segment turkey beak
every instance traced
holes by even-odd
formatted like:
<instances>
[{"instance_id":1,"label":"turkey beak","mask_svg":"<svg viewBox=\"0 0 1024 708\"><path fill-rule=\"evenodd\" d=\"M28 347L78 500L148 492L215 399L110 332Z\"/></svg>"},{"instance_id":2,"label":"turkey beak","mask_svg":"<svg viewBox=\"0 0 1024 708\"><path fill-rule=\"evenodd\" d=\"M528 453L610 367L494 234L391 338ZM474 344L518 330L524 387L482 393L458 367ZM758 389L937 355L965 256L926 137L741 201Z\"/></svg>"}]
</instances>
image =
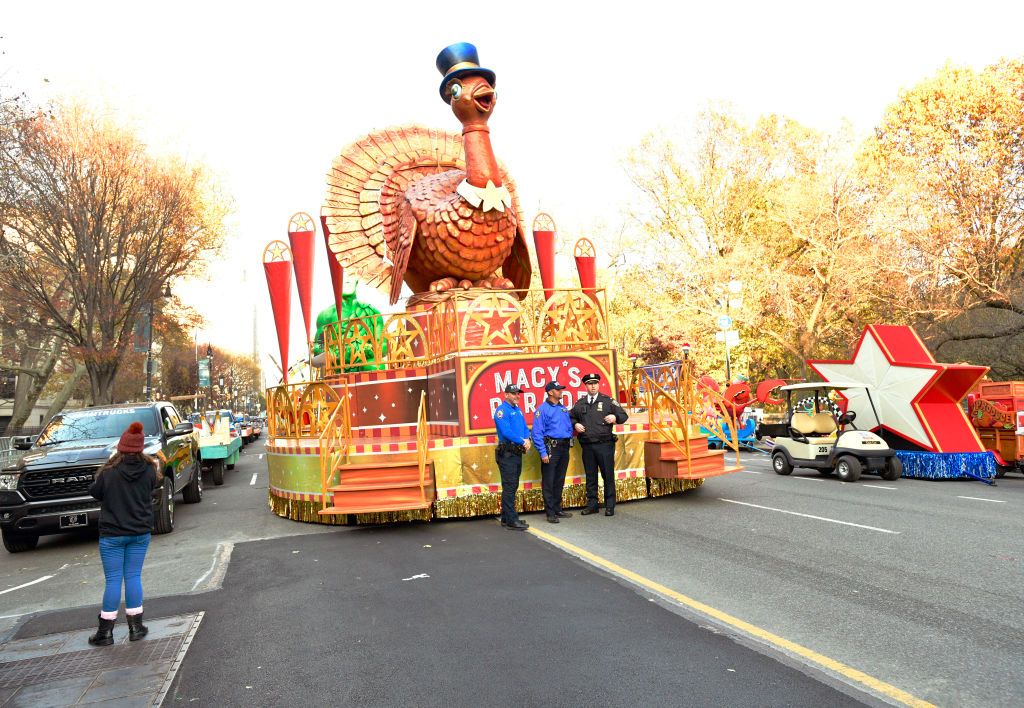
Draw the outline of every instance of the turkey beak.
<instances>
[{"instance_id":1,"label":"turkey beak","mask_svg":"<svg viewBox=\"0 0 1024 708\"><path fill-rule=\"evenodd\" d=\"M472 99L477 109L482 113L486 115L492 110L496 99L496 92L488 85L484 84L479 87L473 92Z\"/></svg>"}]
</instances>

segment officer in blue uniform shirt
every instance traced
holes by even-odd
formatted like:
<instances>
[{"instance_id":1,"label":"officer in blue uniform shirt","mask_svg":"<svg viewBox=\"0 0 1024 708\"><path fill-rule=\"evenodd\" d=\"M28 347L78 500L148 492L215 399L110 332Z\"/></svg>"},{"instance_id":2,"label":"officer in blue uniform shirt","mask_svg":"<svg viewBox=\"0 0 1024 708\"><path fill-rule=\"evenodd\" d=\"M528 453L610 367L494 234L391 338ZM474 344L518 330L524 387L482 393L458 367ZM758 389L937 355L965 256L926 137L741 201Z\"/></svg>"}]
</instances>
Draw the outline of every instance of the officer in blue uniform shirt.
<instances>
[{"instance_id":1,"label":"officer in blue uniform shirt","mask_svg":"<svg viewBox=\"0 0 1024 708\"><path fill-rule=\"evenodd\" d=\"M500 474L502 487L501 502L501 523L503 527L514 530L524 530L530 526L519 519L515 503L522 467L522 455L531 448L530 434L522 410L518 407L521 391L517 386L510 384L504 388L505 400L495 411L493 415L499 441L495 455Z\"/></svg>"},{"instance_id":2,"label":"officer in blue uniform shirt","mask_svg":"<svg viewBox=\"0 0 1024 708\"><path fill-rule=\"evenodd\" d=\"M566 388L555 380L545 385L546 400L539 406L535 415L532 433L533 443L541 459L542 487L547 522L559 524L559 518L568 518L573 514L563 511L561 504L565 478L573 439L573 424L569 416L569 410L562 404L560 392Z\"/></svg>"}]
</instances>

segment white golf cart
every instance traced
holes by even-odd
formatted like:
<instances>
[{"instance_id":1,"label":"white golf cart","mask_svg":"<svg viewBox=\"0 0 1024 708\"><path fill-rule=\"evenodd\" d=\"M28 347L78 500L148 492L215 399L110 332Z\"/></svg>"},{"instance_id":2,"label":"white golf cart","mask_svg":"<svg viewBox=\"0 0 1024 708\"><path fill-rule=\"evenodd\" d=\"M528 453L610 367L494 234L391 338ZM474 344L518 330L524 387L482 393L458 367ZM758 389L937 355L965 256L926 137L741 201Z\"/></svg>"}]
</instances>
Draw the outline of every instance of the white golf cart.
<instances>
[{"instance_id":1,"label":"white golf cart","mask_svg":"<svg viewBox=\"0 0 1024 708\"><path fill-rule=\"evenodd\" d=\"M787 421L780 424L760 424L755 432L758 440L767 435L774 438L775 446L772 456L772 467L778 475L789 475L795 466L814 469L823 475L835 474L842 482L853 482L859 479L863 471L877 472L885 480L894 480L902 476L902 465L895 453L882 438L872 432L857 430L854 424L856 412L851 410L836 419L829 404L829 392L855 389L869 404L875 421L879 420L869 387L863 384L822 382L818 383L800 383L781 387L787 398Z\"/></svg>"}]
</instances>

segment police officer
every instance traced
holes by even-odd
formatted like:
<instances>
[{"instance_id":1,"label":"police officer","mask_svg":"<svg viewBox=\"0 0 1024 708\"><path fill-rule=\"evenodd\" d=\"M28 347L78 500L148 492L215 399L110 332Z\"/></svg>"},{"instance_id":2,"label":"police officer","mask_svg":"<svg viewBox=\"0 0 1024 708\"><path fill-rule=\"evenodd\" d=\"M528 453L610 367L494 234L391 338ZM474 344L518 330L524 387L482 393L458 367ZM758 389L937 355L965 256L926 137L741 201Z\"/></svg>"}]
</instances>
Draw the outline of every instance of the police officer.
<instances>
[{"instance_id":1,"label":"police officer","mask_svg":"<svg viewBox=\"0 0 1024 708\"><path fill-rule=\"evenodd\" d=\"M559 523L559 518L572 517L571 513L562 510L561 503L566 471L569 460L569 453L573 440L573 427L567 408L562 404L560 392L566 388L555 380L545 385L546 400L539 406L535 415L532 433L533 443L541 459L542 487L547 521L551 523Z\"/></svg>"},{"instance_id":2,"label":"police officer","mask_svg":"<svg viewBox=\"0 0 1024 708\"><path fill-rule=\"evenodd\" d=\"M570 412L570 417L579 436L581 444L582 459L586 475L587 507L580 513L584 515L598 513L598 490L597 473L600 468L604 486L606 516L613 516L615 504L615 478L614 465L615 437L612 432L614 425L624 423L629 417L616 401L599 391L600 375L595 372L582 377L587 391L587 396L580 398Z\"/></svg>"},{"instance_id":3,"label":"police officer","mask_svg":"<svg viewBox=\"0 0 1024 708\"><path fill-rule=\"evenodd\" d=\"M494 412L494 420L499 441L495 455L500 474L502 486L501 503L501 523L503 527L515 530L525 530L530 526L519 519L515 504L522 466L522 455L531 448L530 433L519 405L521 389L511 383L504 388L505 400Z\"/></svg>"}]
</instances>

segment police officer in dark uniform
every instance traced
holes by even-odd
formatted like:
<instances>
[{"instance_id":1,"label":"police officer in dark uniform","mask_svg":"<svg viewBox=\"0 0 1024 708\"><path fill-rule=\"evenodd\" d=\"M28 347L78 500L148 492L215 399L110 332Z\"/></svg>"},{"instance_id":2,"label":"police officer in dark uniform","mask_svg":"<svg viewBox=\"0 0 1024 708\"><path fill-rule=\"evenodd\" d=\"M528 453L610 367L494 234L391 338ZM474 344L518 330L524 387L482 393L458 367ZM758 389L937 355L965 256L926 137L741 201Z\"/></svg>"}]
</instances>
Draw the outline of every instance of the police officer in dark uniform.
<instances>
[{"instance_id":1,"label":"police officer in dark uniform","mask_svg":"<svg viewBox=\"0 0 1024 708\"><path fill-rule=\"evenodd\" d=\"M614 468L615 438L612 427L616 424L623 424L629 416L616 401L599 391L600 374L590 373L582 378L587 390L587 395L579 399L570 412L570 416L581 443L582 459L586 475L587 507L580 513L584 515L598 513L598 488L597 473L600 468L604 486L606 516L613 516L615 504L615 473Z\"/></svg>"},{"instance_id":2,"label":"police officer in dark uniform","mask_svg":"<svg viewBox=\"0 0 1024 708\"><path fill-rule=\"evenodd\" d=\"M530 434L521 409L518 406L521 390L511 383L504 388L505 400L494 412L494 420L499 441L495 455L500 474L502 486L501 503L501 523L503 527L515 530L525 530L530 526L519 519L515 503L520 480L523 454L531 448Z\"/></svg>"},{"instance_id":3,"label":"police officer in dark uniform","mask_svg":"<svg viewBox=\"0 0 1024 708\"><path fill-rule=\"evenodd\" d=\"M547 521L551 523L559 523L559 519L571 517L571 513L562 510L561 502L570 450L573 442L573 425L567 409L562 403L560 391L566 388L555 380L545 385L546 400L539 406L535 415L532 431L533 443L541 459L542 487Z\"/></svg>"}]
</instances>

